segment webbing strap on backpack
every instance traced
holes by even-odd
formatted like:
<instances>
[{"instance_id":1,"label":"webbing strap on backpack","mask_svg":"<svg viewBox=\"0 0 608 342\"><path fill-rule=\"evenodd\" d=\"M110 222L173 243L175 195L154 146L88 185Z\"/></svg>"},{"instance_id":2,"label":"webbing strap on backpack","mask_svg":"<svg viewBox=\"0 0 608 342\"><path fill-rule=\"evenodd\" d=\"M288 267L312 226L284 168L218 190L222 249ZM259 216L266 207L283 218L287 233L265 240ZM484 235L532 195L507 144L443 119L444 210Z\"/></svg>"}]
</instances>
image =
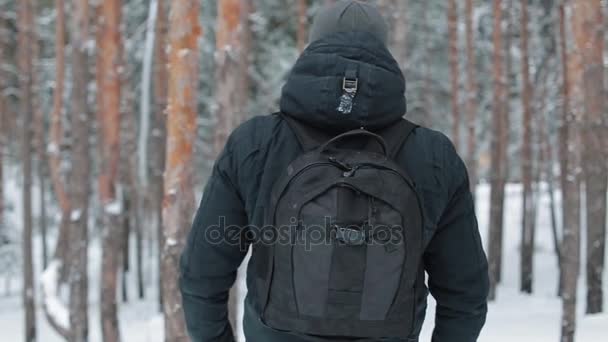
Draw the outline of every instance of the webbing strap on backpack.
<instances>
[{"instance_id":1,"label":"webbing strap on backpack","mask_svg":"<svg viewBox=\"0 0 608 342\"><path fill-rule=\"evenodd\" d=\"M405 143L414 131L419 126L410 121L406 119L402 119L401 121L387 128L380 133L382 137L386 140L389 146L389 155L393 158L397 155Z\"/></svg>"},{"instance_id":2,"label":"webbing strap on backpack","mask_svg":"<svg viewBox=\"0 0 608 342\"><path fill-rule=\"evenodd\" d=\"M278 113L288 124L295 135L304 152L308 152L313 150L332 138L334 135L310 126L282 113ZM418 126L407 119L403 119L396 123L377 133L384 138L389 148L388 154L391 158L395 157L409 137Z\"/></svg>"},{"instance_id":3,"label":"webbing strap on backpack","mask_svg":"<svg viewBox=\"0 0 608 342\"><path fill-rule=\"evenodd\" d=\"M280 116L287 122L293 133L294 133L304 152L308 152L318 147L333 137L333 135L327 133L315 128L311 127L285 114L279 113Z\"/></svg>"}]
</instances>

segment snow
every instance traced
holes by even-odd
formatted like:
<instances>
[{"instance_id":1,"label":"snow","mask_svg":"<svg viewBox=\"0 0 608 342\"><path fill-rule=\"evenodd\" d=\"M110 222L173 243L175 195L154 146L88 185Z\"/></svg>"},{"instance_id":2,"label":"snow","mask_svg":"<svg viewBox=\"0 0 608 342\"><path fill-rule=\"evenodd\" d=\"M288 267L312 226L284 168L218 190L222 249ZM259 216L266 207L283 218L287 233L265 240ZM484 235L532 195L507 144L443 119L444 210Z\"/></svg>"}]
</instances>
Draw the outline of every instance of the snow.
<instances>
[{"instance_id":1,"label":"snow","mask_svg":"<svg viewBox=\"0 0 608 342\"><path fill-rule=\"evenodd\" d=\"M41 284L43 304L46 308L49 315L53 317L56 323L67 331L69 325L69 311L60 299L60 293L58 285L59 271L61 265L58 260L53 260L48 266L41 276Z\"/></svg>"},{"instance_id":2,"label":"snow","mask_svg":"<svg viewBox=\"0 0 608 342\"><path fill-rule=\"evenodd\" d=\"M120 215L122 211L122 207L121 202L120 200L116 200L110 203L105 206L105 212L110 215L116 216Z\"/></svg>"},{"instance_id":3,"label":"snow","mask_svg":"<svg viewBox=\"0 0 608 342\"><path fill-rule=\"evenodd\" d=\"M57 145L58 144L53 143L49 143L47 149L47 153L51 154L52 155L59 153L59 149Z\"/></svg>"},{"instance_id":4,"label":"snow","mask_svg":"<svg viewBox=\"0 0 608 342\"><path fill-rule=\"evenodd\" d=\"M82 211L80 209L76 209L71 211L70 218L71 221L74 222L79 220L82 214Z\"/></svg>"},{"instance_id":5,"label":"snow","mask_svg":"<svg viewBox=\"0 0 608 342\"><path fill-rule=\"evenodd\" d=\"M478 342L555 342L559 340L561 315L561 300L555 296L557 285L557 264L553 249L548 196L544 191L540 198L534 261L534 294L528 295L519 293L519 245L521 237L521 185L510 184L506 192L503 281L497 290L497 302L490 303L487 321ZM119 319L121 327L122 340L132 342L163 342L163 320L158 310L156 280L157 273L155 264L145 264L146 299L136 300L135 272L130 272L127 279L130 302L119 304ZM23 313L20 294L20 274L13 274L11 294L0 298L0 329L3 341L23 341ZM585 268L582 268L579 283L576 342L604 342L608 333L608 314L589 316L584 314L585 290ZM100 243L98 237L91 242L89 253L90 342L101 342L101 333L99 323L99 272L101 256ZM47 306L64 323L68 322L67 313L62 305L61 296L47 296L60 293L55 281L57 264L52 263L39 280L40 265L36 264L36 279L41 282L47 298ZM21 223L20 192L17 174L12 177L9 173L6 189L8 207L14 208L8 214L8 222ZM486 239L488 229L489 197L489 186L481 185L478 192L478 217L482 239ZM44 342L60 342L63 340L50 328L38 304L38 334ZM431 341L435 303L433 299L429 297L429 306L420 341L427 342ZM238 286L235 292L242 299L246 293L244 266L239 271ZM35 240L35 262L40 263L40 240ZM585 235L583 231L581 256L585 256ZM37 287L36 294L40 302L40 292ZM238 307L238 314L242 316L242 307ZM608 277L605 273L605 286L608 284ZM243 331L239 323L235 329ZM0 277L5 276L0 269ZM604 291L608 294L608 285ZM157 259L151 255L150 260Z\"/></svg>"},{"instance_id":6,"label":"snow","mask_svg":"<svg viewBox=\"0 0 608 342\"><path fill-rule=\"evenodd\" d=\"M179 58L183 58L187 56L191 51L188 49L182 49L178 51L178 56Z\"/></svg>"}]
</instances>

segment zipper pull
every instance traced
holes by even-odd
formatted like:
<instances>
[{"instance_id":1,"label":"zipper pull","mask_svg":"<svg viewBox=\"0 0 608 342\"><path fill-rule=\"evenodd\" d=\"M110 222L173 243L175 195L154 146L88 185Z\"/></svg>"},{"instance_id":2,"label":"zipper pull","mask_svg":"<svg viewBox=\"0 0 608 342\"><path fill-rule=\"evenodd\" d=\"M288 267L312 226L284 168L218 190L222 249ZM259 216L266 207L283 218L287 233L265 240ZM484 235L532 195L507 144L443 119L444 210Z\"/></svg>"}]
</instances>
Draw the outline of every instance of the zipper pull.
<instances>
[{"instance_id":1,"label":"zipper pull","mask_svg":"<svg viewBox=\"0 0 608 342\"><path fill-rule=\"evenodd\" d=\"M351 169L345 172L344 172L343 176L346 178L349 178L354 176L356 172L360 167L360 165L355 165L357 166L351 167Z\"/></svg>"},{"instance_id":2,"label":"zipper pull","mask_svg":"<svg viewBox=\"0 0 608 342\"><path fill-rule=\"evenodd\" d=\"M335 157L332 156L328 158L330 162L338 167L344 171L351 171L352 169L352 167L350 165L339 160Z\"/></svg>"}]
</instances>

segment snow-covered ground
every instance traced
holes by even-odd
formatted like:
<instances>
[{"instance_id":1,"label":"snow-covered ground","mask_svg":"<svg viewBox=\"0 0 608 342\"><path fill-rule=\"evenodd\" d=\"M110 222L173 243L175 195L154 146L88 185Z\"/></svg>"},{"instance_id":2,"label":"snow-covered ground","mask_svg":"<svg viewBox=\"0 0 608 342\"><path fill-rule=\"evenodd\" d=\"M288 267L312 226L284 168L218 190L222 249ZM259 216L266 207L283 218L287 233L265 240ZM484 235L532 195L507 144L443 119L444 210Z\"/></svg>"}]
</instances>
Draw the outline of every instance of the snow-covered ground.
<instances>
[{"instance_id":1,"label":"snow-covered ground","mask_svg":"<svg viewBox=\"0 0 608 342\"><path fill-rule=\"evenodd\" d=\"M503 282L498 289L496 302L490 305L487 323L479 340L481 342L555 342L559 341L561 308L561 302L555 295L557 284L557 267L553 248L547 196L543 194L539 216L535 258L534 262L535 274L533 295L523 295L518 292L519 274L519 250L521 210L520 192L522 187L510 184L507 189L507 198L505 212L505 235L503 275ZM156 288L151 285L147 292L147 299L142 301L134 300L134 279L128 279L131 286L130 302L120 306L120 321L124 342L163 342L163 323L156 304ZM8 342L23 341L23 313L19 291L19 276L12 280L12 293L5 297L0 290L0 340ZM593 316L584 316L584 268L582 268L579 297L579 308L577 332L577 341L588 342L600 342L608 340L608 314ZM94 240L90 252L90 325L91 342L100 342L98 292L100 257L99 243ZM478 214L481 233L484 240L487 235L489 187L481 185L478 194ZM19 189L14 182L8 182L6 192L14 207L10 214L9 222L20 223L21 211L18 204L20 198ZM58 342L62 341L47 324L41 312L38 313L38 334L41 342ZM430 306L420 341L430 341L433 326L434 304L430 298ZM155 284L156 274L150 269L147 275L150 284ZM241 276L239 292L242 296L246 291ZM40 254L40 243L36 240L37 254ZM2 284L1 275L5 272L0 271L0 284ZM608 273L604 282L608 284ZM36 272L37 280L41 273ZM604 292L608 293L608 285Z\"/></svg>"}]
</instances>

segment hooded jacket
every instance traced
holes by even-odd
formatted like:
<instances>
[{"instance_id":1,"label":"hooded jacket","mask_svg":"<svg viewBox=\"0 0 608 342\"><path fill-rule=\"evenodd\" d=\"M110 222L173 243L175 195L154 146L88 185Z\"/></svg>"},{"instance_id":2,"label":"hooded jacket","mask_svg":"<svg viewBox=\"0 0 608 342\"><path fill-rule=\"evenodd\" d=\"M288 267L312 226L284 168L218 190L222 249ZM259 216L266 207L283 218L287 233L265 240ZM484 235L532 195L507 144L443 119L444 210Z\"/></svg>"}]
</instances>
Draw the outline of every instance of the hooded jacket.
<instances>
[{"instance_id":1,"label":"hooded jacket","mask_svg":"<svg viewBox=\"0 0 608 342\"><path fill-rule=\"evenodd\" d=\"M214 166L206 187L182 256L180 286L188 332L194 342L234 341L227 310L228 293L235 281L237 269L247 254L246 232L248 225L262 226L264 213L274 181L303 150L284 118L278 115L258 116L243 124L232 133ZM417 341L425 316L428 289L437 302L433 342L475 342L486 318L488 285L487 263L480 238L466 168L448 138L436 131L420 127L415 130L399 152L396 160L415 182L422 198L425 218L423 267L428 275L427 285L419 294L416 324L407 342ZM372 131L378 131L400 120L406 112L405 81L398 64L384 45L370 34L362 32L341 32L314 42L303 53L294 66L283 89L280 105L283 114L332 134L362 127ZM255 291L249 291L244 308L244 331L248 342L295 341L336 341L329 339L272 330L260 321ZM356 73L359 83L351 114L342 114L337 111L342 93L342 81L347 73ZM213 230L220 226L235 238L240 238L241 244L228 243L213 236ZM254 267L248 267L247 284L250 289L254 286ZM252 253L249 265L256 263L256 254Z\"/></svg>"}]
</instances>

